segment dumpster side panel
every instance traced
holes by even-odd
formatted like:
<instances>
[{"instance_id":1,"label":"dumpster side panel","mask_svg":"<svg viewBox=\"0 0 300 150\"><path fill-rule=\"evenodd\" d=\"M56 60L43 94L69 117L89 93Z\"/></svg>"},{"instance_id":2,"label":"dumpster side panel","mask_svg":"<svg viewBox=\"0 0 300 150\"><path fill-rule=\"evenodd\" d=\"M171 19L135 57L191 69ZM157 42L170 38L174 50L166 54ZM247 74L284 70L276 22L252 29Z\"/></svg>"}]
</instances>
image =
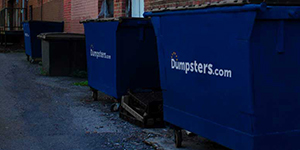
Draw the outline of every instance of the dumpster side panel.
<instances>
[{"instance_id":1,"label":"dumpster side panel","mask_svg":"<svg viewBox=\"0 0 300 150\"><path fill-rule=\"evenodd\" d=\"M33 58L38 58L42 57L41 44L41 40L37 38L37 34L38 35L43 32L42 29L44 28L48 28L42 25L44 24L42 24L35 22L30 22L29 25L31 30L30 31L31 40L32 44L31 51L31 55L29 55Z\"/></svg>"},{"instance_id":2,"label":"dumpster side panel","mask_svg":"<svg viewBox=\"0 0 300 150\"><path fill-rule=\"evenodd\" d=\"M80 38L76 39L67 33L48 33L43 35L46 37L42 39L42 59L44 72L45 70L49 76L63 76L76 75L81 76L81 72L79 71L86 71L86 51L85 38ZM58 36L66 36L63 38Z\"/></svg>"},{"instance_id":3,"label":"dumpster side panel","mask_svg":"<svg viewBox=\"0 0 300 150\"><path fill-rule=\"evenodd\" d=\"M299 129L298 131L294 130L296 131L290 132L278 133L261 135L254 138L254 150L298 150L300 149L299 142L300 137L300 133Z\"/></svg>"},{"instance_id":4,"label":"dumpster side panel","mask_svg":"<svg viewBox=\"0 0 300 150\"><path fill-rule=\"evenodd\" d=\"M31 22L28 22L29 28L30 43L30 44L26 43L29 42L28 40L25 40L25 45L29 44L28 45L28 50L25 51L29 51L25 53L29 55L33 58L40 58L42 57L41 46L41 40L37 38L37 35L41 34L39 33L54 32L63 32L63 23L55 22L44 22L35 21ZM26 22L25 24L27 24ZM25 33L25 30L24 31Z\"/></svg>"},{"instance_id":5,"label":"dumpster side panel","mask_svg":"<svg viewBox=\"0 0 300 150\"><path fill-rule=\"evenodd\" d=\"M43 70L48 76L50 73L50 65L51 67L50 62L50 45L49 41L41 40L43 42L41 43L42 49L42 62Z\"/></svg>"},{"instance_id":6,"label":"dumpster side panel","mask_svg":"<svg viewBox=\"0 0 300 150\"><path fill-rule=\"evenodd\" d=\"M244 12L210 13L202 14L176 15L160 16L160 20L155 16L152 18L156 29L156 33L160 42L159 48L160 72L165 72L165 79L162 84L164 91L164 117L166 121L225 145L234 149L251 149L253 145L251 136L252 130L253 109L251 60L249 46L249 41L256 15L255 11ZM235 144L240 140L243 144ZM244 138L240 138L243 134Z\"/></svg>"},{"instance_id":7,"label":"dumpster side panel","mask_svg":"<svg viewBox=\"0 0 300 150\"><path fill-rule=\"evenodd\" d=\"M300 112L299 108L300 104L300 82L299 78L300 74L300 49L299 45L300 37L300 20L272 20L257 20L251 40L251 47L253 54L254 75L255 103L255 134L269 134L273 133L285 135L286 134L292 134L298 130L300 130ZM300 149L299 145L298 147L293 149Z\"/></svg>"},{"instance_id":8,"label":"dumpster side panel","mask_svg":"<svg viewBox=\"0 0 300 150\"><path fill-rule=\"evenodd\" d=\"M73 54L71 60L72 58L72 71L70 72L79 71L87 71L87 67L86 52L86 46L85 39L81 40L77 40L71 41L70 45L70 49L73 50Z\"/></svg>"},{"instance_id":9,"label":"dumpster side panel","mask_svg":"<svg viewBox=\"0 0 300 150\"><path fill-rule=\"evenodd\" d=\"M71 57L70 57L72 49L70 48L72 43L68 41L60 40L50 40L49 43L49 51L50 56L47 57L50 57L50 62L49 75L54 76L66 76L70 75L71 71ZM60 51L57 50L59 47ZM43 61L44 63L44 60Z\"/></svg>"},{"instance_id":10,"label":"dumpster side panel","mask_svg":"<svg viewBox=\"0 0 300 150\"><path fill-rule=\"evenodd\" d=\"M189 114L185 112L171 108L173 107L164 106L164 118L165 116L164 120L170 121L171 120L172 124L177 125L175 126L186 127L183 129L187 129L187 130L200 135L200 136L208 138L213 141L235 150L254 150L254 139L252 135L220 125L210 121L204 118L201 118L195 115ZM164 96L164 102L166 97L167 96ZM165 113L166 111L168 114Z\"/></svg>"},{"instance_id":11,"label":"dumpster side panel","mask_svg":"<svg viewBox=\"0 0 300 150\"><path fill-rule=\"evenodd\" d=\"M65 25L61 22L62 23L56 22L39 22L41 23L35 22L33 28L34 30L32 32L34 36L32 36L35 47L33 50L32 57L37 58L41 57L41 40L37 38L37 35L41 34L39 33L54 32L63 32L64 26Z\"/></svg>"},{"instance_id":12,"label":"dumpster side panel","mask_svg":"<svg viewBox=\"0 0 300 150\"><path fill-rule=\"evenodd\" d=\"M118 39L117 45L118 61L117 66L118 64L118 95L120 96L125 95L128 89L142 89L140 88L149 89L159 89L160 86L159 77L158 59L156 39L153 27L146 25L141 25L137 27L133 26L119 27L117 34ZM135 21L137 25L139 23Z\"/></svg>"},{"instance_id":13,"label":"dumpster side panel","mask_svg":"<svg viewBox=\"0 0 300 150\"><path fill-rule=\"evenodd\" d=\"M158 56L159 65L160 83L161 88L162 90L166 90L167 88L166 84L167 80L165 70L166 69L165 66L164 61L165 63L165 52L162 46L163 46L162 43L161 26L160 28L161 22L161 18L159 17L152 17L151 20L154 27L154 29L157 41L157 46L158 52L159 58Z\"/></svg>"},{"instance_id":14,"label":"dumpster side panel","mask_svg":"<svg viewBox=\"0 0 300 150\"><path fill-rule=\"evenodd\" d=\"M26 23L23 23L24 34L25 48L25 53L30 56L31 56L32 52L31 54L31 47L32 47L30 31L30 27L28 22L24 22Z\"/></svg>"},{"instance_id":15,"label":"dumpster side panel","mask_svg":"<svg viewBox=\"0 0 300 150\"><path fill-rule=\"evenodd\" d=\"M116 60L117 62L116 53L116 32L119 22L90 22L88 23L84 23L85 32L86 38L86 53L87 57L88 75L89 86L107 94L114 97L117 97L116 77Z\"/></svg>"}]
</instances>

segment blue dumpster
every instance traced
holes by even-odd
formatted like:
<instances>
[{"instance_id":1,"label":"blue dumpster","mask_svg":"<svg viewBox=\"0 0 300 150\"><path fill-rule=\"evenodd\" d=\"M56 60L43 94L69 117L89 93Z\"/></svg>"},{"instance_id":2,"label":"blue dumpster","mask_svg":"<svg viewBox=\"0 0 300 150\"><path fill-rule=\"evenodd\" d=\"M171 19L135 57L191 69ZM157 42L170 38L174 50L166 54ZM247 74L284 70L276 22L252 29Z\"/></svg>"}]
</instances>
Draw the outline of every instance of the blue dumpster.
<instances>
[{"instance_id":1,"label":"blue dumpster","mask_svg":"<svg viewBox=\"0 0 300 150\"><path fill-rule=\"evenodd\" d=\"M41 34L39 33L52 32L63 32L64 28L64 26L63 22L56 22L38 21L26 21L28 22L23 22L24 35L25 45L25 52L27 56L28 61L30 56L32 59L33 60L37 58L41 58L42 54L41 53L41 40L37 38L37 35Z\"/></svg>"},{"instance_id":2,"label":"blue dumpster","mask_svg":"<svg viewBox=\"0 0 300 150\"><path fill-rule=\"evenodd\" d=\"M300 6L267 6L263 4L249 4L240 6L213 7L209 8L145 13L146 17L151 17L157 37L161 84L163 92L164 104L164 119L178 128L183 128L233 149L240 150L299 150L300 128L300 32ZM181 137L179 133L174 137Z\"/></svg>"},{"instance_id":3,"label":"blue dumpster","mask_svg":"<svg viewBox=\"0 0 300 150\"><path fill-rule=\"evenodd\" d=\"M86 36L86 49L88 73L88 82L90 87L96 91L100 91L117 99L120 99L122 95L126 94L128 89L155 89L160 88L159 73L158 59L156 39L154 30L150 20L148 19L119 18L119 19L88 20L83 22ZM97 94L94 94L94 99L97 99Z\"/></svg>"}]
</instances>

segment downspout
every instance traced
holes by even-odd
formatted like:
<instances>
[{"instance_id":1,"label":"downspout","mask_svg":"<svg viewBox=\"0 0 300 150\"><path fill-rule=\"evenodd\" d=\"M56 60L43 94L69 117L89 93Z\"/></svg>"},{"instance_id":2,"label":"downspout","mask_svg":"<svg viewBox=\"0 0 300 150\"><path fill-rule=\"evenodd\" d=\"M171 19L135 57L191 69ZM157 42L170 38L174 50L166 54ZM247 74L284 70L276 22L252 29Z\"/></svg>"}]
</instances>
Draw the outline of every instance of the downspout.
<instances>
[{"instance_id":1,"label":"downspout","mask_svg":"<svg viewBox=\"0 0 300 150\"><path fill-rule=\"evenodd\" d=\"M41 21L43 21L43 0L41 0Z\"/></svg>"},{"instance_id":2,"label":"downspout","mask_svg":"<svg viewBox=\"0 0 300 150\"><path fill-rule=\"evenodd\" d=\"M22 15L22 22L23 22L25 18L24 19L25 10L24 12L25 4L25 0L22 0L22 7L21 11Z\"/></svg>"}]
</instances>

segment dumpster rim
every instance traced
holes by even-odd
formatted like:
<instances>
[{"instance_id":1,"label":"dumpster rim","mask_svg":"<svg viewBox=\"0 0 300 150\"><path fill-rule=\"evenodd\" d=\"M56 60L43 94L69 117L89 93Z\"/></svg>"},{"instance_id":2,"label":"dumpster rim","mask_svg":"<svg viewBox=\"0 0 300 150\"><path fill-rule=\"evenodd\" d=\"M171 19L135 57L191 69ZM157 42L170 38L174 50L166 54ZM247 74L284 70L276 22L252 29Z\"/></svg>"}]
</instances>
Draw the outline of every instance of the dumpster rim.
<instances>
[{"instance_id":1,"label":"dumpster rim","mask_svg":"<svg viewBox=\"0 0 300 150\"><path fill-rule=\"evenodd\" d=\"M262 3L260 4L248 4L231 6L215 7L210 7L200 8L190 9L178 10L170 11L172 10L153 12L145 12L144 15L145 19L146 17L159 16L175 15L194 14L198 14L217 13L225 13L238 12L251 11L266 10L267 8L267 7L266 3Z\"/></svg>"},{"instance_id":2,"label":"dumpster rim","mask_svg":"<svg viewBox=\"0 0 300 150\"><path fill-rule=\"evenodd\" d=\"M45 32L47 33L42 33L38 35L37 34L37 38L48 41L49 40L84 40L85 38L85 34L75 33L59 32Z\"/></svg>"},{"instance_id":3,"label":"dumpster rim","mask_svg":"<svg viewBox=\"0 0 300 150\"><path fill-rule=\"evenodd\" d=\"M79 22L82 23L97 22L122 22L128 20L138 20L142 21L145 20L149 20L148 18L138 17L120 17L116 18L104 18L90 19L84 20Z\"/></svg>"},{"instance_id":4,"label":"dumpster rim","mask_svg":"<svg viewBox=\"0 0 300 150\"><path fill-rule=\"evenodd\" d=\"M64 21L45 21L33 20L29 20L27 21L23 21L22 24L27 23L64 23Z\"/></svg>"}]
</instances>

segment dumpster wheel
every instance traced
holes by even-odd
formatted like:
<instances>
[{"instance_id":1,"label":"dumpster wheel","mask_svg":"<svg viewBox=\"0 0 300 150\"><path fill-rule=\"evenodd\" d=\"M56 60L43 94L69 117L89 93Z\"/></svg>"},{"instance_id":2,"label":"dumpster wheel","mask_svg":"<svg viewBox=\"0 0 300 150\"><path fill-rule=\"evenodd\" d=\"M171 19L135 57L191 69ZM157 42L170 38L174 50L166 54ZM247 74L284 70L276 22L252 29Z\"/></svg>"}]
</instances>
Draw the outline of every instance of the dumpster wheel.
<instances>
[{"instance_id":1,"label":"dumpster wheel","mask_svg":"<svg viewBox=\"0 0 300 150\"><path fill-rule=\"evenodd\" d=\"M26 54L27 58L27 62L28 61L30 60L30 56Z\"/></svg>"},{"instance_id":2,"label":"dumpster wheel","mask_svg":"<svg viewBox=\"0 0 300 150\"><path fill-rule=\"evenodd\" d=\"M98 91L93 89L92 90L92 97L93 101L97 101L98 99Z\"/></svg>"},{"instance_id":3,"label":"dumpster wheel","mask_svg":"<svg viewBox=\"0 0 300 150\"><path fill-rule=\"evenodd\" d=\"M174 139L176 148L178 148L182 147L182 140L183 142L182 135L182 130L178 128L175 128L174 131Z\"/></svg>"},{"instance_id":4,"label":"dumpster wheel","mask_svg":"<svg viewBox=\"0 0 300 150\"><path fill-rule=\"evenodd\" d=\"M28 59L31 64L34 64L36 62L35 58L34 58L31 56L30 55Z\"/></svg>"},{"instance_id":5,"label":"dumpster wheel","mask_svg":"<svg viewBox=\"0 0 300 150\"><path fill-rule=\"evenodd\" d=\"M111 112L118 112L120 107L120 103L113 103L110 108Z\"/></svg>"}]
</instances>

